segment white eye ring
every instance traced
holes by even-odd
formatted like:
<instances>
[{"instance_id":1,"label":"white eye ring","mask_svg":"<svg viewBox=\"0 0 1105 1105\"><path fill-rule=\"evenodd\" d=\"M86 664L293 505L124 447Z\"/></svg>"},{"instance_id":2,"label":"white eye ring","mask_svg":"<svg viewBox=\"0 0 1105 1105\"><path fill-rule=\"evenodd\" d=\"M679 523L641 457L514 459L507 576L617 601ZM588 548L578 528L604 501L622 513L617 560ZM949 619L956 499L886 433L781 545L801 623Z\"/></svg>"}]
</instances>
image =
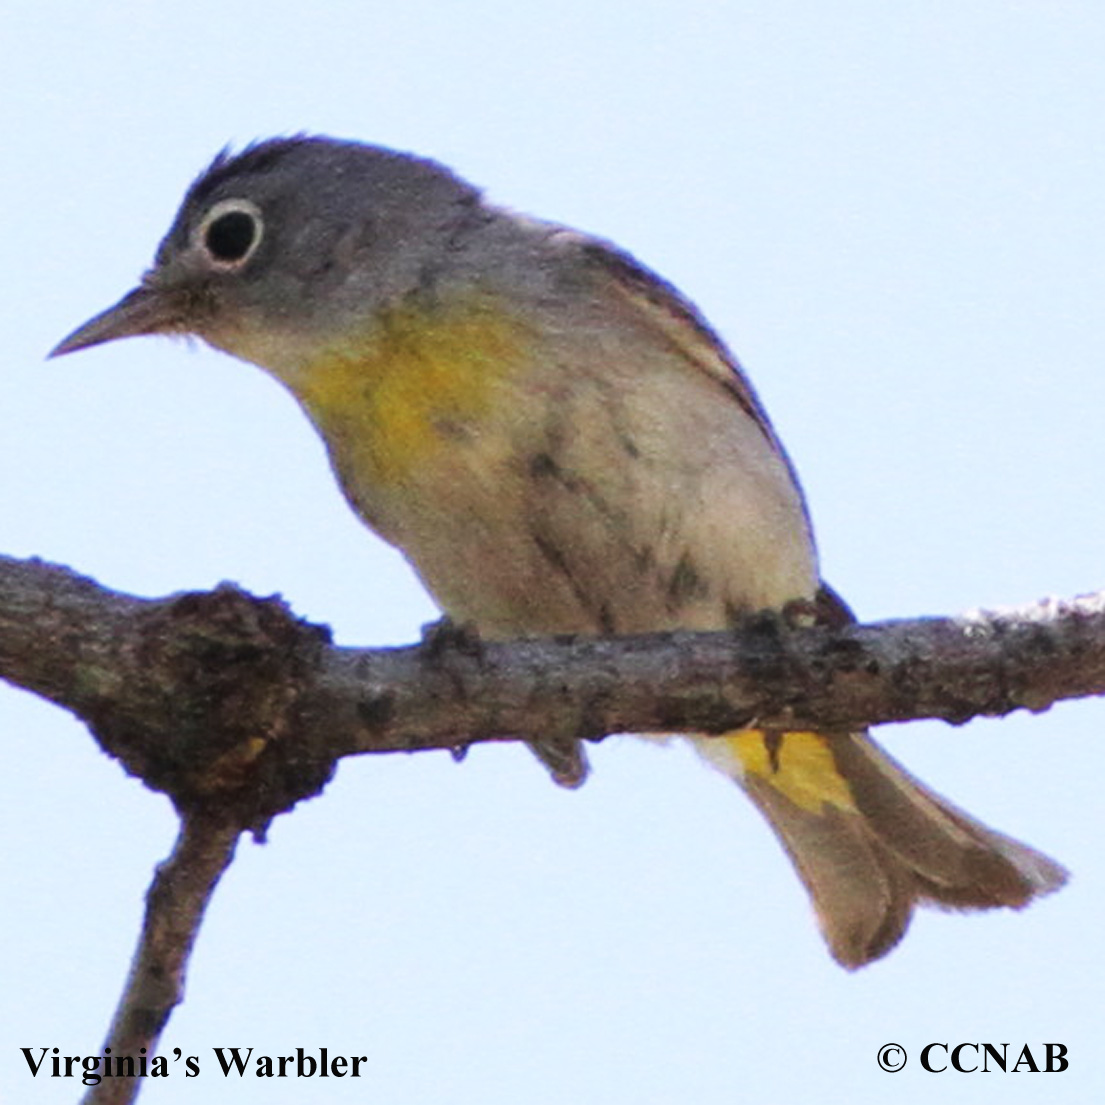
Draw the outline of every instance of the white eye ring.
<instances>
[{"instance_id":1,"label":"white eye ring","mask_svg":"<svg viewBox=\"0 0 1105 1105\"><path fill-rule=\"evenodd\" d=\"M193 243L205 256L211 267L221 271L237 271L245 265L261 243L264 232L264 222L260 208L249 200L238 198L219 201L208 211L194 232Z\"/></svg>"}]
</instances>

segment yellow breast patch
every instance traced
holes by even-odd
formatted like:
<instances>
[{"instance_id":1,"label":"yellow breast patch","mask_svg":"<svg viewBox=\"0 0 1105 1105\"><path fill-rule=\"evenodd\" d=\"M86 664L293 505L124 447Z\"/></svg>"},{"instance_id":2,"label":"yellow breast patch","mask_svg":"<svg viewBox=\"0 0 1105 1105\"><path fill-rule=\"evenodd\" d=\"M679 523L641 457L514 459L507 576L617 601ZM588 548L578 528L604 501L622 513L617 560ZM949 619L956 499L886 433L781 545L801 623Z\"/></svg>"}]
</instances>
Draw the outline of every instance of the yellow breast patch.
<instances>
[{"instance_id":1,"label":"yellow breast patch","mask_svg":"<svg viewBox=\"0 0 1105 1105\"><path fill-rule=\"evenodd\" d=\"M344 474L358 483L367 481L380 485L399 483L413 469L450 444L462 432L478 432L481 423L494 412L506 416L496 405L511 402L501 386L524 364L531 341L529 328L481 299L464 305L419 312L409 308L392 312L369 328L329 344L300 369L294 389L329 443L336 448Z\"/></svg>"}]
</instances>

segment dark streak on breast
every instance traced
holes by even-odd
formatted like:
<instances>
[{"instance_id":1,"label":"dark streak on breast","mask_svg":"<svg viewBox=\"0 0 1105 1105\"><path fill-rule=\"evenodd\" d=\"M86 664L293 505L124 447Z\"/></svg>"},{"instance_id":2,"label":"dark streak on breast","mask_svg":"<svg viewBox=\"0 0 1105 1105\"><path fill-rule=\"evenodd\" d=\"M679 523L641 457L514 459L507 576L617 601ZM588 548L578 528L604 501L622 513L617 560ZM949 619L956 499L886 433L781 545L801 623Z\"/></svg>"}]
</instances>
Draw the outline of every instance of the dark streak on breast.
<instances>
[{"instance_id":1,"label":"dark streak on breast","mask_svg":"<svg viewBox=\"0 0 1105 1105\"><path fill-rule=\"evenodd\" d=\"M684 553L676 565L668 581L667 592L669 604L673 609L677 609L692 599L703 598L709 594L709 586L699 574L688 552Z\"/></svg>"},{"instance_id":2,"label":"dark streak on breast","mask_svg":"<svg viewBox=\"0 0 1105 1105\"><path fill-rule=\"evenodd\" d=\"M533 534L533 540L541 554L550 566L565 579L582 609L592 617L599 632L609 635L614 635L617 631L612 612L606 603L599 603L597 607L579 579L574 574L563 552L547 537L540 534Z\"/></svg>"}]
</instances>

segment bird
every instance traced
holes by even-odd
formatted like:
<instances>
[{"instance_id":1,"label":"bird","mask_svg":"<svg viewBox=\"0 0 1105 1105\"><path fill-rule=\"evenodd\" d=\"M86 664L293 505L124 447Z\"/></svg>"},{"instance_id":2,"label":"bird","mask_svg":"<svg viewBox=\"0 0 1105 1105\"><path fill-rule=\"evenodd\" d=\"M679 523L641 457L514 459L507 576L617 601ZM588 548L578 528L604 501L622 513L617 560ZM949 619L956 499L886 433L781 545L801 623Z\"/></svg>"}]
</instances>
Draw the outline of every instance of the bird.
<instances>
[{"instance_id":1,"label":"bird","mask_svg":"<svg viewBox=\"0 0 1105 1105\"><path fill-rule=\"evenodd\" d=\"M852 621L851 612L822 579L807 505L795 469L736 357L687 297L629 253L602 238L500 207L444 165L421 156L354 141L300 133L222 151L192 183L139 285L55 346L55 357L134 335L187 335L266 371L290 392L321 436L343 495L368 528L401 550L448 619L486 640L730 629L751 614L804 603L829 625ZM805 887L830 954L847 969L868 965L899 943L918 904L960 910L1023 906L1061 886L1068 876L1058 862L980 823L910 775L865 732L776 731L753 727L718 736L686 735L704 759L737 783L770 825ZM576 786L587 771L578 741L551 740L532 744L559 782Z\"/></svg>"}]
</instances>

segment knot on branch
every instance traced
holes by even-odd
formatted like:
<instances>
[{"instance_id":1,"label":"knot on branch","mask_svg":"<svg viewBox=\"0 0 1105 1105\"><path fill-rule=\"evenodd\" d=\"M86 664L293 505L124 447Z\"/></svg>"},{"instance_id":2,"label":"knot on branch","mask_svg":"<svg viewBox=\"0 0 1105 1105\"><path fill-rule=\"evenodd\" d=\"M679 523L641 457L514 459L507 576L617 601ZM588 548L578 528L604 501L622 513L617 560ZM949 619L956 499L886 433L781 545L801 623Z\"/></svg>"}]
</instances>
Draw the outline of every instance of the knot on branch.
<instances>
[{"instance_id":1,"label":"knot on branch","mask_svg":"<svg viewBox=\"0 0 1105 1105\"><path fill-rule=\"evenodd\" d=\"M232 809L240 824L261 836L273 816L321 790L334 771L334 757L310 755L310 743L296 738L298 702L330 641L328 630L295 618L280 597L256 598L228 583L208 593L183 593L148 605L134 621L132 635L122 648L126 661L125 693L96 696L86 715L101 746L152 788L167 793L181 812L211 803Z\"/></svg>"}]
</instances>

